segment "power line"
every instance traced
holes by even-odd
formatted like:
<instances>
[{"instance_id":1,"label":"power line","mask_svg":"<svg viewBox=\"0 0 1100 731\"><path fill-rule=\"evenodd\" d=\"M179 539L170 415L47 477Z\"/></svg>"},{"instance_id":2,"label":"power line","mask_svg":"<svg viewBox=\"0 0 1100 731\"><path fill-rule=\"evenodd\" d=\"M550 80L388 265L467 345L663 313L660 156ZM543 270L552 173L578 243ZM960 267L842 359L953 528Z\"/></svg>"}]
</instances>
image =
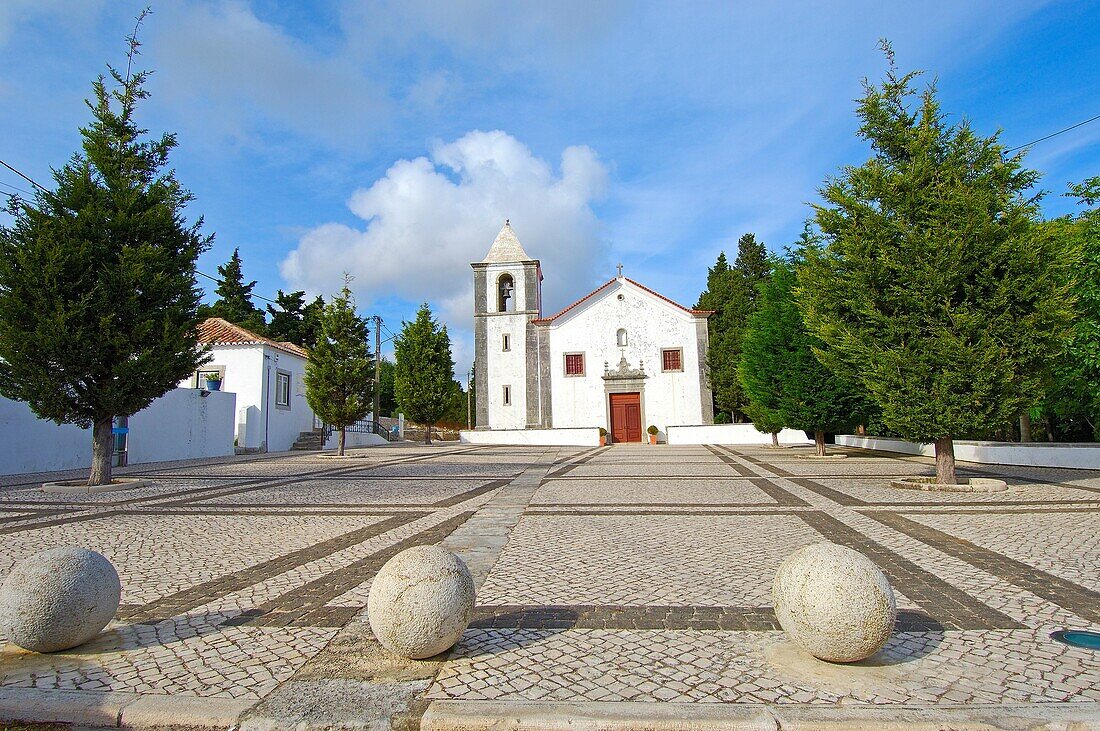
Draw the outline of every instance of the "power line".
<instances>
[{"instance_id":1,"label":"power line","mask_svg":"<svg viewBox=\"0 0 1100 731\"><path fill-rule=\"evenodd\" d=\"M29 195L33 195L32 192L14 185L1 181L0 180L0 185L25 194Z\"/></svg>"},{"instance_id":2,"label":"power line","mask_svg":"<svg viewBox=\"0 0 1100 731\"><path fill-rule=\"evenodd\" d=\"M1030 147L1036 144L1095 121L1100 120L1100 114L1070 126L1058 131L1037 139L1025 144L1006 149L1004 152L1008 153L1025 148Z\"/></svg>"},{"instance_id":3,"label":"power line","mask_svg":"<svg viewBox=\"0 0 1100 731\"><path fill-rule=\"evenodd\" d=\"M281 308L285 311L285 309L279 302L254 294L250 294L250 297L264 301L275 305ZM223 280L200 271L196 270L196 273L220 284L224 283Z\"/></svg>"},{"instance_id":4,"label":"power line","mask_svg":"<svg viewBox=\"0 0 1100 731\"><path fill-rule=\"evenodd\" d=\"M50 191L31 178L10 165L4 161L0 159L0 165L10 170L41 190L48 193Z\"/></svg>"}]
</instances>

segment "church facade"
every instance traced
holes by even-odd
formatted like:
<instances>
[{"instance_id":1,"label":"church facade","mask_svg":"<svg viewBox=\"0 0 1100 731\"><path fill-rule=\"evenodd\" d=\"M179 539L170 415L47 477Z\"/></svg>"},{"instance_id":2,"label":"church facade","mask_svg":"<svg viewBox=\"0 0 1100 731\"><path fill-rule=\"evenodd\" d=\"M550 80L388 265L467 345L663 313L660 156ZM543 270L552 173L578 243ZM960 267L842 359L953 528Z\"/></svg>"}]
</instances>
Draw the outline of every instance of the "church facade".
<instances>
[{"instance_id":1,"label":"church facade","mask_svg":"<svg viewBox=\"0 0 1100 731\"><path fill-rule=\"evenodd\" d=\"M622 275L621 266L617 276L555 315L543 317L541 263L527 254L507 221L483 261L472 264L474 274L477 429L500 430L603 427L615 442L645 441L647 426L654 425L663 437L667 426L712 424L712 397L704 369L708 343L707 317L713 313L688 309Z\"/></svg>"}]
</instances>

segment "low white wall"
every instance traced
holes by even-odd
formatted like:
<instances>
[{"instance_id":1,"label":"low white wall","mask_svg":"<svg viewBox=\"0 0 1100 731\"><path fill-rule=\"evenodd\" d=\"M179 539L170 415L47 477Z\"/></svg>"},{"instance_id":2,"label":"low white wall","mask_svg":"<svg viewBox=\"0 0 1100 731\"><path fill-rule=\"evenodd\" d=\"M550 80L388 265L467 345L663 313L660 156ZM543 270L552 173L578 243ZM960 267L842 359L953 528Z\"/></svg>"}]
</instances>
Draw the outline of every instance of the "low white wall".
<instances>
[{"instance_id":1,"label":"low white wall","mask_svg":"<svg viewBox=\"0 0 1100 731\"><path fill-rule=\"evenodd\" d=\"M666 435L667 443L671 445L698 445L707 444L730 445L763 445L772 443L771 433L759 432L750 422L739 424L724 424L681 426L668 426ZM812 440L808 439L804 431L789 429L782 429L778 437L780 444L789 445L801 445L812 444Z\"/></svg>"},{"instance_id":2,"label":"low white wall","mask_svg":"<svg viewBox=\"0 0 1100 731\"><path fill-rule=\"evenodd\" d=\"M584 428L536 429L522 430L480 430L460 431L460 442L467 444L526 445L551 446L599 446L600 437L598 427Z\"/></svg>"},{"instance_id":3,"label":"low white wall","mask_svg":"<svg viewBox=\"0 0 1100 731\"><path fill-rule=\"evenodd\" d=\"M67 424L57 425L51 421L38 419L25 403L0 397L0 456L0 474L16 474L30 472L87 468L91 465L92 445L91 431Z\"/></svg>"},{"instance_id":4,"label":"low white wall","mask_svg":"<svg viewBox=\"0 0 1100 731\"><path fill-rule=\"evenodd\" d=\"M129 464L233 455L236 395L230 392L210 392L197 389L177 388L152 402L146 409L130 417L127 447Z\"/></svg>"},{"instance_id":5,"label":"low white wall","mask_svg":"<svg viewBox=\"0 0 1100 731\"><path fill-rule=\"evenodd\" d=\"M233 455L235 394L225 392L209 392L186 388L178 388L157 399L144 410L130 417L127 448L129 464ZM0 452L0 475L90 468L92 444L91 431L67 424L59 425L36 417L26 404L0 397L0 442L4 447Z\"/></svg>"},{"instance_id":6,"label":"low white wall","mask_svg":"<svg viewBox=\"0 0 1100 731\"><path fill-rule=\"evenodd\" d=\"M975 441L954 441L954 451L956 459L969 462L990 464L1081 469L1100 469L1100 443L1045 443L1041 442L1023 443ZM836 444L841 445L876 450L933 457L935 453L933 444L920 444L899 439L857 436L853 435L836 435Z\"/></svg>"},{"instance_id":7,"label":"low white wall","mask_svg":"<svg viewBox=\"0 0 1100 731\"><path fill-rule=\"evenodd\" d=\"M389 443L387 439L377 434L361 432L347 432L345 436L345 448L383 445ZM324 446L325 449L335 449L338 447L339 435L338 431L334 429L330 435Z\"/></svg>"}]
</instances>

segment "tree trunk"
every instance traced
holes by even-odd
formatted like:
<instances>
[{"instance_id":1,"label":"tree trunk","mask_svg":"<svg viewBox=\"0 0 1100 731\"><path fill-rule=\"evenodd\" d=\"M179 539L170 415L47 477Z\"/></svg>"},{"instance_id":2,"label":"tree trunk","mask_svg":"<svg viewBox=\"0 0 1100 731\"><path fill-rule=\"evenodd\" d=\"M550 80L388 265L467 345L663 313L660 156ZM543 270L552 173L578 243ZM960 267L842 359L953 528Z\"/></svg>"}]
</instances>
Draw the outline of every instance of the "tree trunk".
<instances>
[{"instance_id":1,"label":"tree trunk","mask_svg":"<svg viewBox=\"0 0 1100 731\"><path fill-rule=\"evenodd\" d=\"M338 456L345 456L346 428L346 427L341 427L339 431L338 448Z\"/></svg>"},{"instance_id":2,"label":"tree trunk","mask_svg":"<svg viewBox=\"0 0 1100 731\"><path fill-rule=\"evenodd\" d=\"M110 484L112 480L112 461L114 448L113 417L107 417L94 422L93 428L93 448L92 463L88 483L89 487Z\"/></svg>"},{"instance_id":3,"label":"tree trunk","mask_svg":"<svg viewBox=\"0 0 1100 731\"><path fill-rule=\"evenodd\" d=\"M772 432L771 434L772 446L775 447L779 447L778 432Z\"/></svg>"},{"instance_id":4,"label":"tree trunk","mask_svg":"<svg viewBox=\"0 0 1100 731\"><path fill-rule=\"evenodd\" d=\"M819 429L815 431L815 436L816 454L821 457L826 456L825 435L824 430Z\"/></svg>"},{"instance_id":5,"label":"tree trunk","mask_svg":"<svg viewBox=\"0 0 1100 731\"><path fill-rule=\"evenodd\" d=\"M1045 414L1043 418L1047 437L1047 441L1052 443L1055 442L1055 437L1053 429L1053 423L1051 418L1049 414Z\"/></svg>"},{"instance_id":6,"label":"tree trunk","mask_svg":"<svg viewBox=\"0 0 1100 731\"><path fill-rule=\"evenodd\" d=\"M1021 443L1032 442L1031 431L1031 421L1029 412L1025 411L1019 416L1020 440Z\"/></svg>"},{"instance_id":7,"label":"tree trunk","mask_svg":"<svg viewBox=\"0 0 1100 731\"><path fill-rule=\"evenodd\" d=\"M428 424L426 427L426 439L425 444L430 446L431 442L431 432L432 424Z\"/></svg>"},{"instance_id":8,"label":"tree trunk","mask_svg":"<svg viewBox=\"0 0 1100 731\"><path fill-rule=\"evenodd\" d=\"M935 440L936 482L942 484L957 484L955 459L953 449L953 439L948 437Z\"/></svg>"}]
</instances>

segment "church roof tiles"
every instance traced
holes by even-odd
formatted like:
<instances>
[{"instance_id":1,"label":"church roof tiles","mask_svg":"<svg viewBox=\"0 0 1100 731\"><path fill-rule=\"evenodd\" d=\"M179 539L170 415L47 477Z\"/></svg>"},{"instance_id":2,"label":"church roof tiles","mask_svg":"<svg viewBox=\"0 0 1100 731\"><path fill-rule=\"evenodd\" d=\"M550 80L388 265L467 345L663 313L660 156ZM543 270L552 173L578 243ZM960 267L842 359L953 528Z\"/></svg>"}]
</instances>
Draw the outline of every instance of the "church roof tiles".
<instances>
[{"instance_id":1,"label":"church roof tiles","mask_svg":"<svg viewBox=\"0 0 1100 731\"><path fill-rule=\"evenodd\" d=\"M259 335L226 320L214 317L208 318L198 326L198 342L205 345L267 345L302 358L308 358L308 351L293 343L282 341L276 341Z\"/></svg>"}]
</instances>

